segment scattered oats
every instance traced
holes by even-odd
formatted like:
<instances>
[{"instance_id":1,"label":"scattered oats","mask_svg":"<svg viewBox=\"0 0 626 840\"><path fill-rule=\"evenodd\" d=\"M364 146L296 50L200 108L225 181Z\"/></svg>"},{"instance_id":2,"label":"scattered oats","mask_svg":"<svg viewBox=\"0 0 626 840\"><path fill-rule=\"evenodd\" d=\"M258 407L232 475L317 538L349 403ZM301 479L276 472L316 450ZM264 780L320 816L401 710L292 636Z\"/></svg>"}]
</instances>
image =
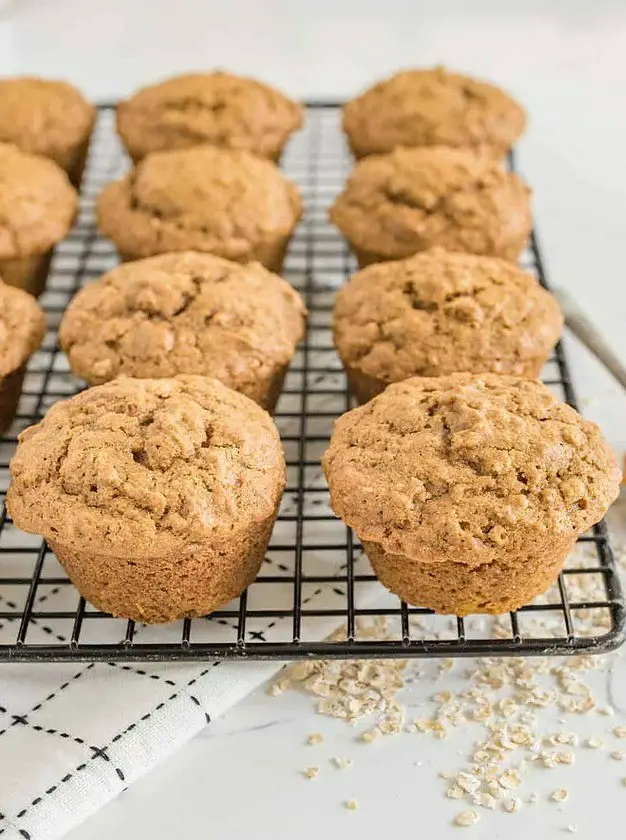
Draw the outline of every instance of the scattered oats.
<instances>
[{"instance_id":1,"label":"scattered oats","mask_svg":"<svg viewBox=\"0 0 626 840\"><path fill-rule=\"evenodd\" d=\"M455 783L460 789L467 793L474 793L479 789L481 784L479 779L467 773L461 772L456 775Z\"/></svg>"},{"instance_id":2,"label":"scattered oats","mask_svg":"<svg viewBox=\"0 0 626 840\"><path fill-rule=\"evenodd\" d=\"M478 763L481 764L487 763L490 759L490 754L485 750L479 750L473 755L473 760Z\"/></svg>"},{"instance_id":3,"label":"scattered oats","mask_svg":"<svg viewBox=\"0 0 626 840\"><path fill-rule=\"evenodd\" d=\"M602 748L603 744L602 740L596 737L588 737L585 742L585 746L591 749L597 749Z\"/></svg>"},{"instance_id":4,"label":"scattered oats","mask_svg":"<svg viewBox=\"0 0 626 840\"><path fill-rule=\"evenodd\" d=\"M311 733L307 738L307 745L316 745L321 744L324 740L323 735L317 732L315 733Z\"/></svg>"},{"instance_id":5,"label":"scattered oats","mask_svg":"<svg viewBox=\"0 0 626 840\"><path fill-rule=\"evenodd\" d=\"M615 760L620 761L624 760L625 757L626 759L626 754L622 751L612 751L610 754L611 758Z\"/></svg>"},{"instance_id":6,"label":"scattered oats","mask_svg":"<svg viewBox=\"0 0 626 840\"><path fill-rule=\"evenodd\" d=\"M313 671L315 666L313 662L303 661L298 663L297 663L290 667L288 673L288 677L290 681L297 682L305 680Z\"/></svg>"},{"instance_id":7,"label":"scattered oats","mask_svg":"<svg viewBox=\"0 0 626 840\"><path fill-rule=\"evenodd\" d=\"M275 697L282 694L283 690L278 683L272 683L268 686L267 691L268 695Z\"/></svg>"},{"instance_id":8,"label":"scattered oats","mask_svg":"<svg viewBox=\"0 0 626 840\"><path fill-rule=\"evenodd\" d=\"M446 794L448 798L455 799L463 799L466 792L459 787L454 785L447 790Z\"/></svg>"},{"instance_id":9,"label":"scattered oats","mask_svg":"<svg viewBox=\"0 0 626 840\"><path fill-rule=\"evenodd\" d=\"M356 799L348 799L345 803L345 808L352 811L356 811L359 807L358 803Z\"/></svg>"},{"instance_id":10,"label":"scattered oats","mask_svg":"<svg viewBox=\"0 0 626 840\"><path fill-rule=\"evenodd\" d=\"M497 780L500 786L505 789L512 789L518 786L523 782L517 770L513 769L508 769L503 772Z\"/></svg>"},{"instance_id":11,"label":"scattered oats","mask_svg":"<svg viewBox=\"0 0 626 840\"><path fill-rule=\"evenodd\" d=\"M497 805L496 799L491 794L480 791L471 795L471 803L490 810L495 810Z\"/></svg>"},{"instance_id":12,"label":"scattered oats","mask_svg":"<svg viewBox=\"0 0 626 840\"><path fill-rule=\"evenodd\" d=\"M438 777L442 779L447 780L454 778L454 774L444 771L442 771L438 773Z\"/></svg>"},{"instance_id":13,"label":"scattered oats","mask_svg":"<svg viewBox=\"0 0 626 840\"><path fill-rule=\"evenodd\" d=\"M432 700L439 703L449 703L453 698L452 692L448 690L433 695Z\"/></svg>"},{"instance_id":14,"label":"scattered oats","mask_svg":"<svg viewBox=\"0 0 626 840\"><path fill-rule=\"evenodd\" d=\"M332 758L332 761L338 769L347 769L353 765L353 760L345 757L336 756Z\"/></svg>"},{"instance_id":15,"label":"scattered oats","mask_svg":"<svg viewBox=\"0 0 626 840\"><path fill-rule=\"evenodd\" d=\"M503 798L505 795L505 789L500 786L497 781L490 781L487 786L489 792L494 798L499 799Z\"/></svg>"},{"instance_id":16,"label":"scattered oats","mask_svg":"<svg viewBox=\"0 0 626 840\"><path fill-rule=\"evenodd\" d=\"M304 772L305 777L309 779L315 779L318 775L320 770L319 766L309 766Z\"/></svg>"},{"instance_id":17,"label":"scattered oats","mask_svg":"<svg viewBox=\"0 0 626 840\"><path fill-rule=\"evenodd\" d=\"M519 811L522 805L522 802L520 798L510 798L512 799L505 800L502 804L503 810L509 813L515 813Z\"/></svg>"},{"instance_id":18,"label":"scattered oats","mask_svg":"<svg viewBox=\"0 0 626 840\"><path fill-rule=\"evenodd\" d=\"M569 792L565 789L559 788L552 793L550 797L551 801L556 802L563 802L568 800L569 796Z\"/></svg>"},{"instance_id":19,"label":"scattered oats","mask_svg":"<svg viewBox=\"0 0 626 840\"><path fill-rule=\"evenodd\" d=\"M618 726L614 728L613 733L617 738L621 739L625 739L626 737L626 726Z\"/></svg>"},{"instance_id":20,"label":"scattered oats","mask_svg":"<svg viewBox=\"0 0 626 840\"><path fill-rule=\"evenodd\" d=\"M573 824L570 824L566 826L565 830L570 833L576 833L578 829L577 826Z\"/></svg>"},{"instance_id":21,"label":"scattered oats","mask_svg":"<svg viewBox=\"0 0 626 840\"><path fill-rule=\"evenodd\" d=\"M475 811L470 809L459 813L454 819L454 825L461 827L468 827L476 824L480 820L479 814Z\"/></svg>"},{"instance_id":22,"label":"scattered oats","mask_svg":"<svg viewBox=\"0 0 626 840\"><path fill-rule=\"evenodd\" d=\"M603 707L601 708L597 708L597 713L603 715L603 716L612 717L614 714L614 709L611 707Z\"/></svg>"},{"instance_id":23,"label":"scattered oats","mask_svg":"<svg viewBox=\"0 0 626 840\"><path fill-rule=\"evenodd\" d=\"M571 765L574 763L575 757L574 753L571 751L561 751L556 753L555 758L556 763L562 765Z\"/></svg>"},{"instance_id":24,"label":"scattered oats","mask_svg":"<svg viewBox=\"0 0 626 840\"><path fill-rule=\"evenodd\" d=\"M536 804L538 801L538 795L536 792L532 792L529 796L527 800L529 804Z\"/></svg>"},{"instance_id":25,"label":"scattered oats","mask_svg":"<svg viewBox=\"0 0 626 840\"><path fill-rule=\"evenodd\" d=\"M370 743L379 737L381 733L378 729L371 729L373 730L368 730L364 732L360 735L360 740L366 743Z\"/></svg>"}]
</instances>

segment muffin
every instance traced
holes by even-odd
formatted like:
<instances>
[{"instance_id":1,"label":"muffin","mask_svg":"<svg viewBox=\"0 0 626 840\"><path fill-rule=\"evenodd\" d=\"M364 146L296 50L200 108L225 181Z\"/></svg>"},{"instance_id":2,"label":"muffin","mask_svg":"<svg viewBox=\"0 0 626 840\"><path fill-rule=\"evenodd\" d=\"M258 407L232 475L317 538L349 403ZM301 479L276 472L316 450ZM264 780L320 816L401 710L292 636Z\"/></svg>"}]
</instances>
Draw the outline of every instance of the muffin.
<instances>
[{"instance_id":1,"label":"muffin","mask_svg":"<svg viewBox=\"0 0 626 840\"><path fill-rule=\"evenodd\" d=\"M465 371L474 373L489 372L536 378L563 330L563 318L556 300L540 286L534 276L501 259L432 249L402 261L373 265L354 275L336 296L333 329L335 345L345 368L351 389L360 402L365 402L384 390L387 385L416 375L430 377Z\"/></svg>"},{"instance_id":2,"label":"muffin","mask_svg":"<svg viewBox=\"0 0 626 840\"><path fill-rule=\"evenodd\" d=\"M498 87L440 68L421 70L406 70L378 83L345 105L343 112L343 127L354 155L358 158L375 153L387 153L398 147L447 146L466 149L495 160L503 158L524 131L526 121L523 107Z\"/></svg>"},{"instance_id":3,"label":"muffin","mask_svg":"<svg viewBox=\"0 0 626 840\"><path fill-rule=\"evenodd\" d=\"M24 289L37 297L44 290L53 247L67 234L75 217L77 206L77 195L64 172L53 162L47 158L22 152L12 144L0 143L0 270L0 275L7 284Z\"/></svg>"},{"instance_id":4,"label":"muffin","mask_svg":"<svg viewBox=\"0 0 626 840\"><path fill-rule=\"evenodd\" d=\"M122 375L140 378L171 377L182 373L208 375L244 394L269 411L275 407L289 363L304 332L305 308L299 295L288 283L256 263L241 265L207 254L181 251L121 265L81 290L70 303L60 326L59 338L74 373L93 386Z\"/></svg>"},{"instance_id":5,"label":"muffin","mask_svg":"<svg viewBox=\"0 0 626 840\"><path fill-rule=\"evenodd\" d=\"M24 152L46 156L67 172L70 179L75 186L79 186L87 154L90 136L95 120L95 109L75 87L65 82L28 77L0 79L0 141L13 143Z\"/></svg>"},{"instance_id":6,"label":"muffin","mask_svg":"<svg viewBox=\"0 0 626 840\"><path fill-rule=\"evenodd\" d=\"M106 187L98 200L98 223L102 232L114 241L123 260L136 259L166 252L192 250L211 253L238 262L258 261L271 270L280 271L287 246L302 212L301 201L296 187L284 177L274 164L244 152L207 147L153 153L143 160L130 174Z\"/></svg>"},{"instance_id":7,"label":"muffin","mask_svg":"<svg viewBox=\"0 0 626 840\"><path fill-rule=\"evenodd\" d=\"M23 431L10 466L11 481L6 503L16 527L44 536L80 593L98 609L121 617L154 624L210 613L240 594L254 580L264 556L285 482L285 465L279 435L269 415L248 398L205 376L181 376L169 379L120 378L55 404L40 423Z\"/></svg>"},{"instance_id":8,"label":"muffin","mask_svg":"<svg viewBox=\"0 0 626 840\"><path fill-rule=\"evenodd\" d=\"M303 116L301 107L273 88L257 81L221 72L182 75L142 89L128 100L120 103L117 110L117 130L132 159L137 162L151 152L187 148L203 144L248 151L258 156L277 161L290 134L302 125Z\"/></svg>"},{"instance_id":9,"label":"muffin","mask_svg":"<svg viewBox=\"0 0 626 840\"><path fill-rule=\"evenodd\" d=\"M0 280L0 434L4 434L10 427L15 415L22 387L26 366L30 357L40 346L45 335L46 323L42 309L32 296L21 290L7 285Z\"/></svg>"},{"instance_id":10,"label":"muffin","mask_svg":"<svg viewBox=\"0 0 626 840\"><path fill-rule=\"evenodd\" d=\"M330 217L348 240L361 267L377 262L401 259L435 246L440 246L448 250L495 256L515 261L522 250L531 231L530 191L518 175L504 170L496 163L466 151L442 147L398 149L386 155L368 157L357 164L344 189L331 208Z\"/></svg>"},{"instance_id":11,"label":"muffin","mask_svg":"<svg viewBox=\"0 0 626 840\"><path fill-rule=\"evenodd\" d=\"M577 537L600 519L619 492L620 473L616 459L596 425L581 418L574 409L561 402L540 382L493 374L455 374L437 378L413 378L392 385L367 404L342 416L336 423L329 449L322 460L335 513L356 531L380 581L404 601L446 614L501 613L516 609L546 590L556 578Z\"/></svg>"}]
</instances>

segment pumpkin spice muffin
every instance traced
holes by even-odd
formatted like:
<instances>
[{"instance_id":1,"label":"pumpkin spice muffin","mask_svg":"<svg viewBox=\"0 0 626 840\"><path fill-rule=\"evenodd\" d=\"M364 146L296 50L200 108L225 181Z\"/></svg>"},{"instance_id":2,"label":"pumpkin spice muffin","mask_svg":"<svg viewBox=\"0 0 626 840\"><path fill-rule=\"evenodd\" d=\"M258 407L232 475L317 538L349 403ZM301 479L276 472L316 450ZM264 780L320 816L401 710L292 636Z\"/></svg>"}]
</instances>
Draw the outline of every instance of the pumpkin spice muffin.
<instances>
[{"instance_id":1,"label":"pumpkin spice muffin","mask_svg":"<svg viewBox=\"0 0 626 840\"><path fill-rule=\"evenodd\" d=\"M531 230L530 191L518 175L504 170L496 163L468 152L444 147L399 149L387 155L368 157L357 164L344 189L331 208L330 217L348 240L362 268L370 263L401 259L436 245L448 250L496 256L515 261L522 250Z\"/></svg>"},{"instance_id":2,"label":"pumpkin spice muffin","mask_svg":"<svg viewBox=\"0 0 626 840\"><path fill-rule=\"evenodd\" d=\"M46 322L43 310L32 296L21 290L7 285L0 280L0 434L4 434L10 427L15 415L21 391L27 363L32 354L40 347L45 334Z\"/></svg>"},{"instance_id":3,"label":"pumpkin spice muffin","mask_svg":"<svg viewBox=\"0 0 626 840\"><path fill-rule=\"evenodd\" d=\"M330 489L332 509L357 533L381 583L405 601L446 614L501 613L518 608L546 590L556 578L577 537L600 519L619 492L620 472L615 458L597 426L557 399L541 382L491 374L455 374L438 378L413 378L394 384L367 404L347 413L337 421L323 465Z\"/></svg>"},{"instance_id":4,"label":"pumpkin spice muffin","mask_svg":"<svg viewBox=\"0 0 626 840\"><path fill-rule=\"evenodd\" d=\"M44 536L82 595L96 607L114 615L152 624L208 614L240 594L254 579L263 560L285 482L285 465L279 435L270 417L255 403L212 379L197 375L158 380L121 378L87 390L53 406L41 422L23 432L10 466L12 479L6 502L16 527Z\"/></svg>"},{"instance_id":5,"label":"pumpkin spice muffin","mask_svg":"<svg viewBox=\"0 0 626 840\"><path fill-rule=\"evenodd\" d=\"M175 151L156 152L144 159L130 174L106 187L98 200L98 223L102 232L113 240L123 260L136 259L164 252L193 250L212 253L237 262L257 261L279 273L290 238L303 211L297 187L285 178L274 164L243 151L232 151L207 146Z\"/></svg>"},{"instance_id":6,"label":"pumpkin spice muffin","mask_svg":"<svg viewBox=\"0 0 626 840\"><path fill-rule=\"evenodd\" d=\"M276 404L289 363L304 332L305 308L299 295L288 283L256 263L241 265L207 254L180 251L120 265L80 291L69 305L60 327L59 338L74 373L94 386L121 375L143 378L170 377L180 373L207 375L244 394L271 412Z\"/></svg>"},{"instance_id":7,"label":"pumpkin spice muffin","mask_svg":"<svg viewBox=\"0 0 626 840\"><path fill-rule=\"evenodd\" d=\"M0 275L7 284L19 287L37 296L44 290L52 249L67 233L73 222L77 207L77 195L64 172L57 165L47 158L24 153L12 144L0 143Z\"/></svg>"},{"instance_id":8,"label":"pumpkin spice muffin","mask_svg":"<svg viewBox=\"0 0 626 840\"><path fill-rule=\"evenodd\" d=\"M355 274L336 296L333 328L335 345L345 368L352 391L362 404L392 383L413 376L439 376L460 371L505 373L536 379L562 331L563 318L556 300L540 286L534 276L501 259L433 249L401 261L373 265Z\"/></svg>"},{"instance_id":9,"label":"pumpkin spice muffin","mask_svg":"<svg viewBox=\"0 0 626 840\"><path fill-rule=\"evenodd\" d=\"M398 147L445 146L467 149L496 160L503 158L523 133L526 120L523 108L499 87L439 68L406 70L378 83L344 105L343 127L354 155L358 158L375 153L387 153Z\"/></svg>"},{"instance_id":10,"label":"pumpkin spice muffin","mask_svg":"<svg viewBox=\"0 0 626 840\"><path fill-rule=\"evenodd\" d=\"M277 161L290 134L302 125L303 115L301 107L273 88L257 81L222 72L182 75L143 89L117 107L117 130L135 163L153 151L185 148L205 144L234 149L243 149L262 157Z\"/></svg>"},{"instance_id":11,"label":"pumpkin spice muffin","mask_svg":"<svg viewBox=\"0 0 626 840\"><path fill-rule=\"evenodd\" d=\"M79 186L87 154L90 136L95 120L95 109L76 88L65 82L28 77L0 79L0 141L13 143L25 152L42 155L50 158L67 172L74 186Z\"/></svg>"}]
</instances>

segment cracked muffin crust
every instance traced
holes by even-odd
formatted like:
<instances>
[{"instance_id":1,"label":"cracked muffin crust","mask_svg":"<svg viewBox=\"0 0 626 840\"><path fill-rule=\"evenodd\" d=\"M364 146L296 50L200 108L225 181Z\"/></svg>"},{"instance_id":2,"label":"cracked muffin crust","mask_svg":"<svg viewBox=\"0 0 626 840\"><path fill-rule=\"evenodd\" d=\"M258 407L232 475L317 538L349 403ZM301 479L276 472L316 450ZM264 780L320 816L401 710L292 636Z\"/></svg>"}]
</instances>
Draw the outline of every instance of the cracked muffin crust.
<instances>
[{"instance_id":1,"label":"cracked muffin crust","mask_svg":"<svg viewBox=\"0 0 626 840\"><path fill-rule=\"evenodd\" d=\"M13 143L25 152L46 156L67 172L75 187L79 184L87 153L90 136L95 119L95 109L75 87L65 82L31 77L0 79L0 141Z\"/></svg>"},{"instance_id":2,"label":"cracked muffin crust","mask_svg":"<svg viewBox=\"0 0 626 840\"><path fill-rule=\"evenodd\" d=\"M21 290L7 285L0 280L0 434L6 432L14 418L22 387L26 365L31 356L40 347L45 334L46 322L43 310L32 296Z\"/></svg>"},{"instance_id":3,"label":"cracked muffin crust","mask_svg":"<svg viewBox=\"0 0 626 840\"><path fill-rule=\"evenodd\" d=\"M270 86L254 80L222 72L182 75L142 89L128 100L119 104L117 111L117 130L135 163L154 151L184 148L205 144L234 149L243 149L262 157L277 160L290 134L302 126L303 116L301 107Z\"/></svg>"},{"instance_id":4,"label":"cracked muffin crust","mask_svg":"<svg viewBox=\"0 0 626 840\"><path fill-rule=\"evenodd\" d=\"M284 486L285 466L279 435L269 415L248 398L205 376L183 376L159 380L120 378L55 404L40 423L22 432L11 466L11 483L6 502L17 527L45 537L81 593L98 608L118 616L153 623L206 614L237 596L254 578L263 559Z\"/></svg>"},{"instance_id":5,"label":"cracked muffin crust","mask_svg":"<svg viewBox=\"0 0 626 840\"><path fill-rule=\"evenodd\" d=\"M563 318L556 300L540 286L534 276L501 259L432 249L402 261L373 265L352 276L336 296L333 325L334 344L346 370L351 389L361 403L366 402L390 384L416 375L429 377L464 371L504 373L536 379L562 331Z\"/></svg>"},{"instance_id":6,"label":"cracked muffin crust","mask_svg":"<svg viewBox=\"0 0 626 840\"><path fill-rule=\"evenodd\" d=\"M503 158L524 131L526 120L523 108L499 87L438 67L431 69L402 71L378 83L345 105L343 112L343 127L354 155L358 158L375 153L386 153L398 147L447 146L472 150L479 155L497 159Z\"/></svg>"},{"instance_id":7,"label":"cracked muffin crust","mask_svg":"<svg viewBox=\"0 0 626 840\"><path fill-rule=\"evenodd\" d=\"M440 246L448 250L495 256L515 261L523 248L531 230L530 191L518 175L505 171L496 163L466 151L442 147L398 149L386 155L368 157L357 164L344 189L331 208L330 217L348 240L361 267L377 262L401 259L435 246Z\"/></svg>"},{"instance_id":8,"label":"cracked muffin crust","mask_svg":"<svg viewBox=\"0 0 626 840\"><path fill-rule=\"evenodd\" d=\"M66 235L74 219L77 207L77 195L64 172L53 162L47 158L22 152L14 145L0 142L0 275L7 284L22 288L36 295L43 290L52 248Z\"/></svg>"},{"instance_id":9,"label":"cracked muffin crust","mask_svg":"<svg viewBox=\"0 0 626 840\"><path fill-rule=\"evenodd\" d=\"M166 254L119 266L82 290L73 298L62 320L58 337L74 373L93 386L122 375L142 378L167 377L182 373L211 376L254 400L268 410L273 410L281 389L286 371L304 331L305 309L301 298L289 283L254 262L244 266L208 254L182 252Z\"/></svg>"},{"instance_id":10,"label":"cracked muffin crust","mask_svg":"<svg viewBox=\"0 0 626 840\"><path fill-rule=\"evenodd\" d=\"M302 213L302 206L297 187L285 178L274 164L243 151L231 151L208 146L174 151L156 152L144 159L130 174L106 187L98 201L98 224L102 232L114 241L123 259L136 259L170 251L193 250L207 252L239 262L258 261L272 270L279 272L290 237Z\"/></svg>"},{"instance_id":11,"label":"cracked muffin crust","mask_svg":"<svg viewBox=\"0 0 626 840\"><path fill-rule=\"evenodd\" d=\"M344 415L337 421L323 465L330 489L332 510L357 532L381 582L406 601L444 613L463 615L474 612L501 613L522 606L553 583L577 537L600 519L619 492L620 473L615 456L596 427L554 396L541 382L508 376L455 374L438 378L413 378L393 385L369 403Z\"/></svg>"}]
</instances>

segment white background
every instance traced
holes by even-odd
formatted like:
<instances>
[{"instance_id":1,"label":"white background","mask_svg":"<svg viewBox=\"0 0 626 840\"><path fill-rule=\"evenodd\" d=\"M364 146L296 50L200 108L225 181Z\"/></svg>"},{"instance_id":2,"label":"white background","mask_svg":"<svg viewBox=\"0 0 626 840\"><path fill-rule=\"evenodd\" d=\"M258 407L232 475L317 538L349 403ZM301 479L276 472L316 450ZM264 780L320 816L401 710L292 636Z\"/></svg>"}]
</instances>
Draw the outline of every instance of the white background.
<instances>
[{"instance_id":1,"label":"white background","mask_svg":"<svg viewBox=\"0 0 626 840\"><path fill-rule=\"evenodd\" d=\"M626 274L624 266L626 183L626 3L622 0L424 1L258 0L221 2L145 0L16 0L0 19L0 74L28 73L66 78L97 99L125 96L138 86L181 71L220 67L267 79L295 97L346 97L400 66L440 63L501 83L525 104L530 114L529 132L521 147L521 168L534 189L535 214L552 281L571 290L618 352L626 359ZM258 693L74 833L72 839L202 837L217 839L340 836L378 837L382 832L443 837L452 812L435 781L434 767L454 763L450 744L402 738L387 741L373 758L368 752L348 776L328 773L311 786L296 772L312 760L302 743L305 734L319 727L307 699L295 695L275 701ZM566 819L553 809L539 808L527 817L499 815L470 830L475 838L559 837L566 822L580 823L580 837L621 830L626 791L609 786L606 767L594 756L569 772L569 787L576 791ZM573 346L574 376L588 416L598 421L619 451L626 449L626 399L586 353ZM353 749L348 728L333 727L337 754ZM358 814L342 811L339 802L350 795L363 800Z\"/></svg>"}]
</instances>

